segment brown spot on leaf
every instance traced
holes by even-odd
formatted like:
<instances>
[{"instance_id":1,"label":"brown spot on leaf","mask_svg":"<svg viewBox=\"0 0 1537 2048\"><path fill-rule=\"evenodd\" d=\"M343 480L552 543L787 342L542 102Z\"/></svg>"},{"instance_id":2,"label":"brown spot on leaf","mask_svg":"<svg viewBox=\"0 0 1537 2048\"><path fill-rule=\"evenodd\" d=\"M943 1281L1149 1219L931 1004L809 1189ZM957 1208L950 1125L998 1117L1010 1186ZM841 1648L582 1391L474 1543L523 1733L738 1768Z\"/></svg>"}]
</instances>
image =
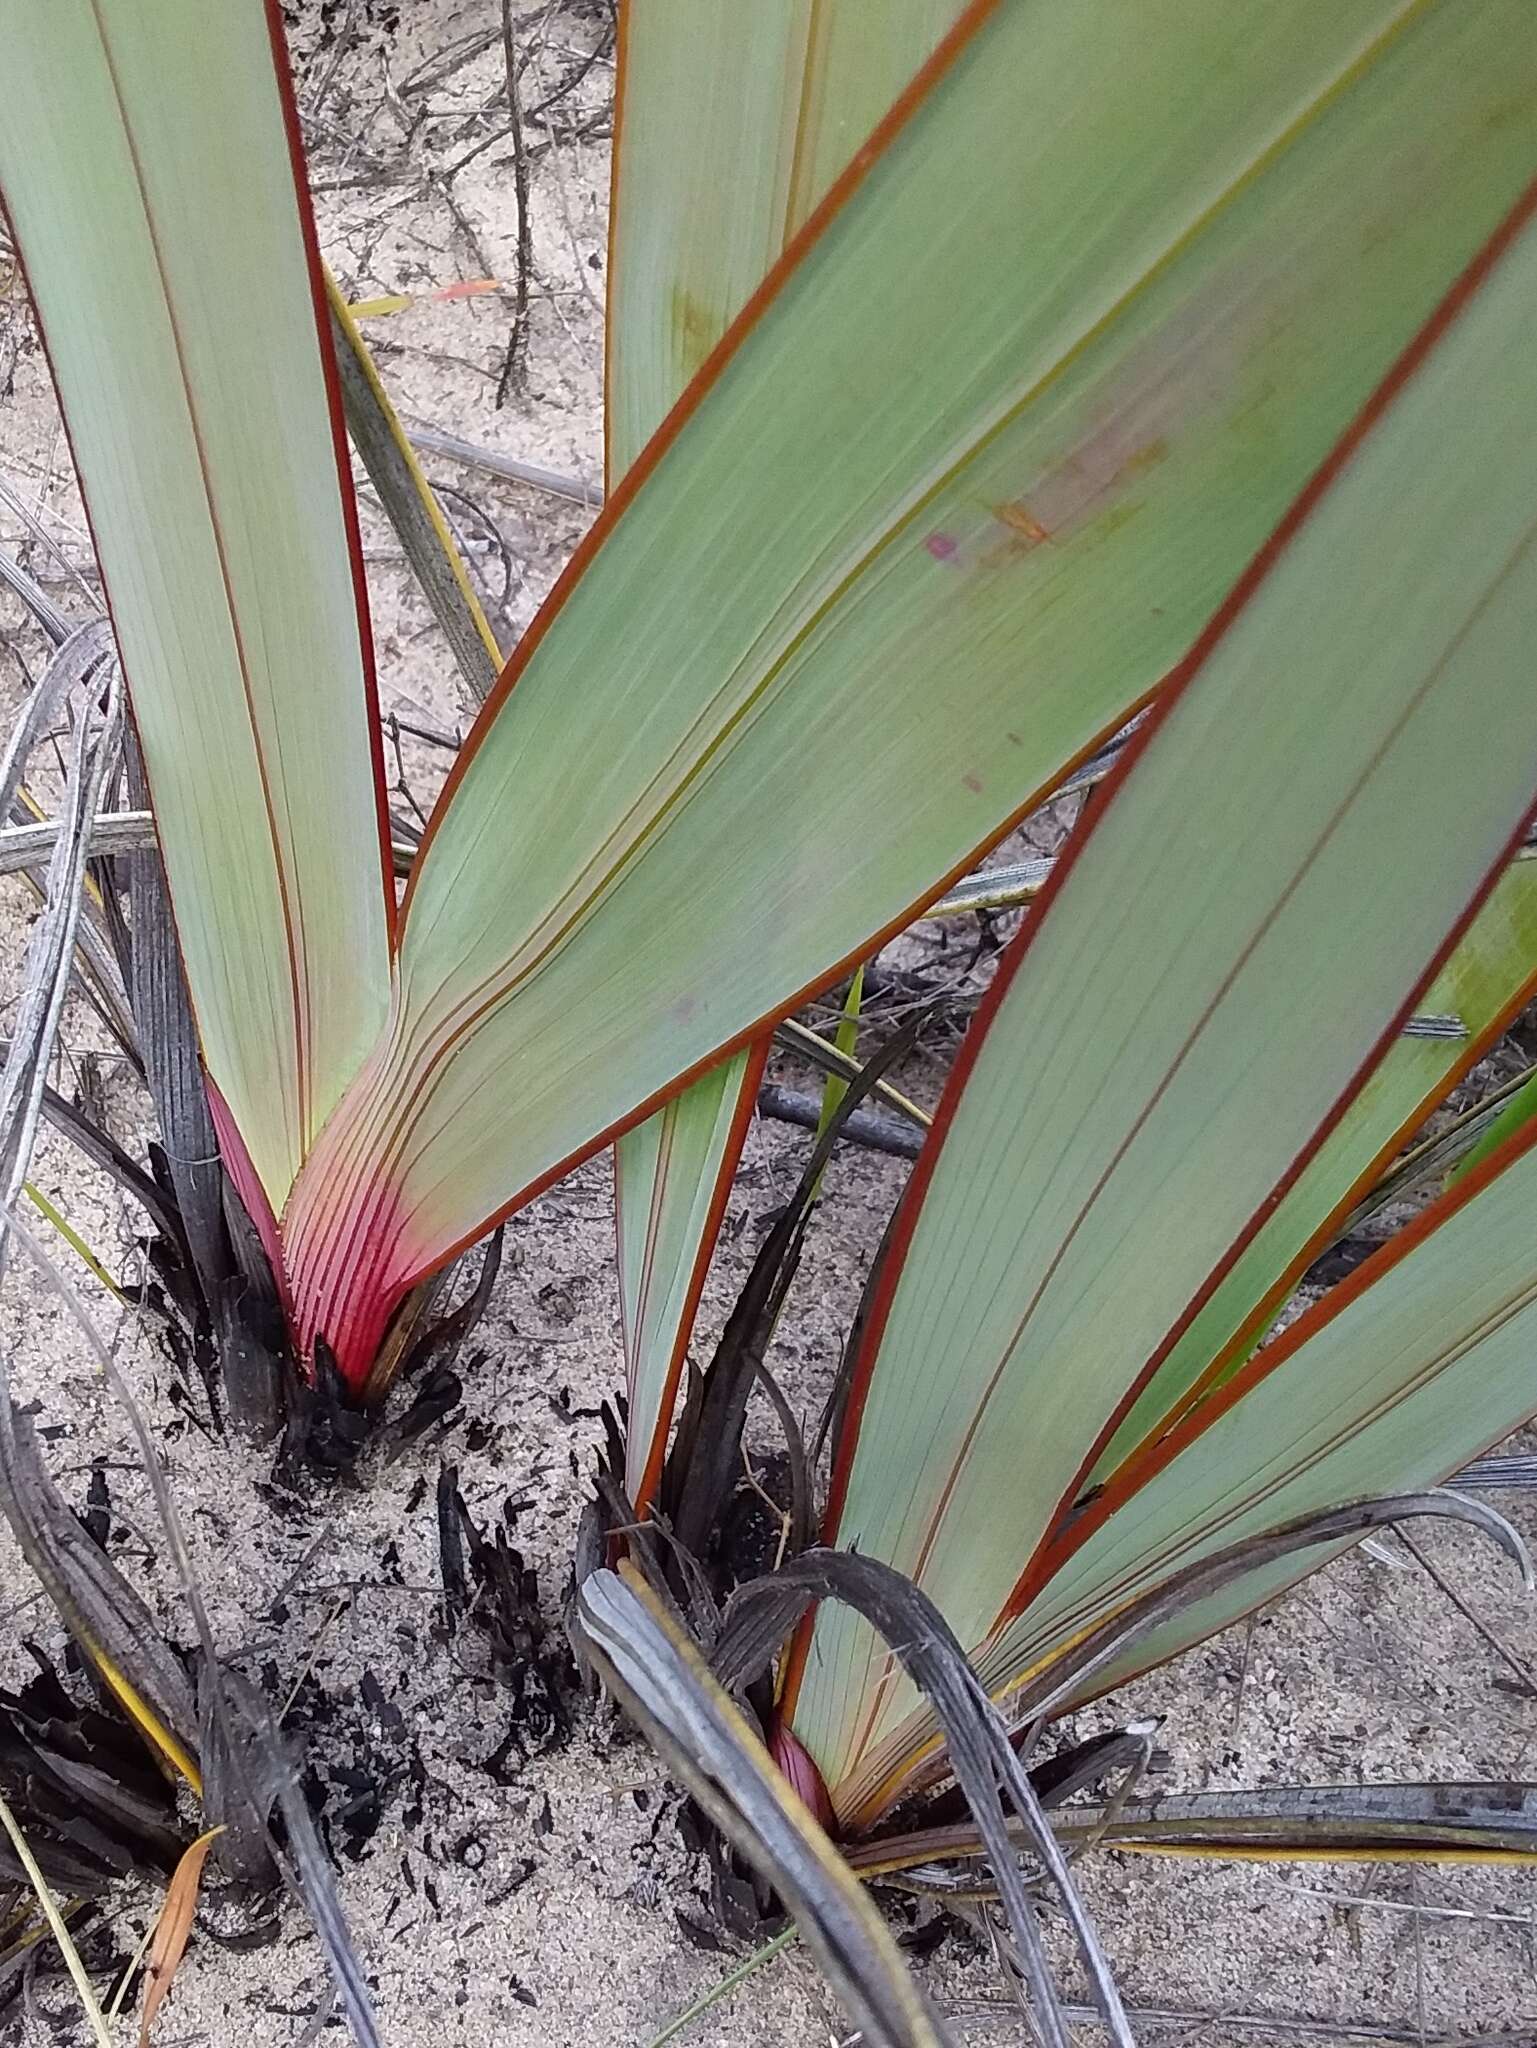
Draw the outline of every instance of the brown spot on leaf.
<instances>
[{"instance_id":1,"label":"brown spot on leaf","mask_svg":"<svg viewBox=\"0 0 1537 2048\"><path fill-rule=\"evenodd\" d=\"M1008 502L995 507L994 517L1017 538L1032 547L1047 541L1052 537L1045 525L1022 502Z\"/></svg>"},{"instance_id":2,"label":"brown spot on leaf","mask_svg":"<svg viewBox=\"0 0 1537 2048\"><path fill-rule=\"evenodd\" d=\"M671 294L671 322L678 359L687 377L692 377L703 366L724 331L721 323L700 301L680 285L675 285Z\"/></svg>"}]
</instances>

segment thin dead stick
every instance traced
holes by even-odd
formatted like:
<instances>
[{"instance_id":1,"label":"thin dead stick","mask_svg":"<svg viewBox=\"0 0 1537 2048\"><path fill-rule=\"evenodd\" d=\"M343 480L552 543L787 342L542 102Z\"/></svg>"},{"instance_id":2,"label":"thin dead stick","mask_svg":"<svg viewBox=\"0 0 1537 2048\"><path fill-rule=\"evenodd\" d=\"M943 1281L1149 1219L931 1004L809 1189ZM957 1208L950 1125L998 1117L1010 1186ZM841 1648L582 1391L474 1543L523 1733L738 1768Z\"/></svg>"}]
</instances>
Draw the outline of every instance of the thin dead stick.
<instances>
[{"instance_id":1,"label":"thin dead stick","mask_svg":"<svg viewBox=\"0 0 1537 2048\"><path fill-rule=\"evenodd\" d=\"M650 2048L664 2048L707 2012L737 1989L751 1976L800 1938L800 1929L793 1923L735 1966L712 1987L671 2019L651 2041Z\"/></svg>"},{"instance_id":2,"label":"thin dead stick","mask_svg":"<svg viewBox=\"0 0 1537 2048\"><path fill-rule=\"evenodd\" d=\"M1243 1655L1234 1702L1230 1733L1237 1734L1242 1718L1246 1690L1251 1672L1255 1636L1259 1615L1257 1611L1248 1617L1246 1628Z\"/></svg>"},{"instance_id":3,"label":"thin dead stick","mask_svg":"<svg viewBox=\"0 0 1537 2048\"><path fill-rule=\"evenodd\" d=\"M441 49L403 80L400 89L402 96L424 94L437 90L468 64L492 48L497 40L497 30L474 30ZM547 4L526 11L515 19L514 26L519 31L536 25L548 12Z\"/></svg>"},{"instance_id":4,"label":"thin dead stick","mask_svg":"<svg viewBox=\"0 0 1537 2048\"><path fill-rule=\"evenodd\" d=\"M10 555L0 551L0 582L16 594L41 626L55 646L61 645L71 631L71 622L53 603L40 583Z\"/></svg>"},{"instance_id":5,"label":"thin dead stick","mask_svg":"<svg viewBox=\"0 0 1537 2048\"><path fill-rule=\"evenodd\" d=\"M1066 1856L1071 1866L1095 1849L1118 1820L1151 1763L1156 1725L1140 1736L1141 1748L1108 1801L1098 1824L1089 1831L1082 1842Z\"/></svg>"},{"instance_id":6,"label":"thin dead stick","mask_svg":"<svg viewBox=\"0 0 1537 2048\"><path fill-rule=\"evenodd\" d=\"M0 478L0 503L7 505L26 527L33 538L55 558L94 608L98 601L79 570L57 540L6 482L4 478ZM20 583L8 575L6 579L25 599L28 595Z\"/></svg>"},{"instance_id":7,"label":"thin dead stick","mask_svg":"<svg viewBox=\"0 0 1537 2048\"><path fill-rule=\"evenodd\" d=\"M349 1595L344 1593L337 1598L317 1631L301 1668L279 1710L277 1718L280 1725L286 1720L305 1682L311 1673L334 1624L350 1604Z\"/></svg>"},{"instance_id":8,"label":"thin dead stick","mask_svg":"<svg viewBox=\"0 0 1537 2048\"><path fill-rule=\"evenodd\" d=\"M120 675L114 662L109 674L105 708L94 750L89 747L90 719L88 710L78 721L67 789L68 810L48 868L45 912L36 925L28 949L26 975L13 1031L12 1050L0 1082L0 1197L8 1208L16 1203L27 1174L43 1097L47 1066L55 1041L80 917L86 821L97 812L107 772L118 741L121 714ZM26 762L19 733L7 758L8 780L13 786ZM0 791L0 803L9 804L9 791ZM0 1264L3 1268L3 1243L0 1239Z\"/></svg>"},{"instance_id":9,"label":"thin dead stick","mask_svg":"<svg viewBox=\"0 0 1537 2048\"><path fill-rule=\"evenodd\" d=\"M739 1447L742 1467L749 1488L765 1505L774 1519L779 1523L779 1534L774 1560L770 1570L777 1570L782 1563L789 1541L792 1515L771 1497L754 1472L746 1444Z\"/></svg>"},{"instance_id":10,"label":"thin dead stick","mask_svg":"<svg viewBox=\"0 0 1537 2048\"><path fill-rule=\"evenodd\" d=\"M1399 1540L1424 1572L1491 1649L1521 1681L1530 1696L1537 1697L1537 1675L1517 1657L1472 1609L1421 1548L1403 1529L1394 1531Z\"/></svg>"},{"instance_id":11,"label":"thin dead stick","mask_svg":"<svg viewBox=\"0 0 1537 2048\"><path fill-rule=\"evenodd\" d=\"M418 450L438 455L493 476L595 509L602 504L602 490L585 480L511 456L476 442L422 424L407 424L407 437Z\"/></svg>"},{"instance_id":12,"label":"thin dead stick","mask_svg":"<svg viewBox=\"0 0 1537 2048\"><path fill-rule=\"evenodd\" d=\"M521 393L525 382L527 316L532 255L529 166L520 99L514 18L511 0L502 0L501 29L509 110L509 133L513 148L515 197L518 213L516 270L513 322L495 400L495 408L501 410L514 387Z\"/></svg>"},{"instance_id":13,"label":"thin dead stick","mask_svg":"<svg viewBox=\"0 0 1537 2048\"><path fill-rule=\"evenodd\" d=\"M1423 1915L1419 1906L1422 1883L1421 1872L1417 1866L1411 1871L1411 1883L1415 1895L1412 1921L1415 1951L1416 2008L1420 2048L1425 2048L1428 2038Z\"/></svg>"},{"instance_id":14,"label":"thin dead stick","mask_svg":"<svg viewBox=\"0 0 1537 2048\"><path fill-rule=\"evenodd\" d=\"M110 2036L98 2001L58 1906L24 1835L9 1806L0 1797L0 1822L30 1883L77 1991L99 2048L112 2048Z\"/></svg>"},{"instance_id":15,"label":"thin dead stick","mask_svg":"<svg viewBox=\"0 0 1537 2048\"><path fill-rule=\"evenodd\" d=\"M88 858L121 854L146 849L157 843L153 819L149 811L131 810L100 813L87 828L85 851ZM44 862L52 853L64 828L58 819L48 819L36 823L0 828L0 875L19 872Z\"/></svg>"},{"instance_id":16,"label":"thin dead stick","mask_svg":"<svg viewBox=\"0 0 1537 2048\"><path fill-rule=\"evenodd\" d=\"M1430 1918L1458 1919L1529 1928L1535 1924L1531 1916L1492 1910L1483 1910L1467 1907L1430 1905L1363 1894L1344 1894L1319 1887L1274 1880L1280 1890L1295 1896L1310 1898L1335 1906L1414 1914Z\"/></svg>"},{"instance_id":17,"label":"thin dead stick","mask_svg":"<svg viewBox=\"0 0 1537 2048\"><path fill-rule=\"evenodd\" d=\"M1140 2026L1220 2028L1245 2034L1256 2034L1268 2041L1287 2039L1356 2043L1391 2044L1391 2048L1537 2048L1537 2036L1530 2030L1422 2037L1417 2027L1367 2021L1346 2022L1221 2010L1213 2011L1159 2006L1127 2007L1128 2017ZM974 2000L947 2002L945 2015L985 2023L1017 2025L1018 2010L1010 2000ZM1104 2018L1093 2006L1066 2002L1061 2009L1071 2023L1105 2026Z\"/></svg>"},{"instance_id":18,"label":"thin dead stick","mask_svg":"<svg viewBox=\"0 0 1537 2048\"><path fill-rule=\"evenodd\" d=\"M840 1132L841 1138L858 1146L903 1159L916 1160L922 1145L922 1133L911 1126L873 1112L857 1111L850 1116ZM770 1083L761 1087L756 1101L760 1115L814 1132L817 1128L822 1106L819 1098Z\"/></svg>"},{"instance_id":19,"label":"thin dead stick","mask_svg":"<svg viewBox=\"0 0 1537 2048\"><path fill-rule=\"evenodd\" d=\"M1029 2041L1039 2046L1041 2036L1035 2025L1027 1996L1025 1978L1011 1947L1007 1943L996 1916L984 1905L975 1909L975 1920L988 1940L996 1970L1008 1987Z\"/></svg>"},{"instance_id":20,"label":"thin dead stick","mask_svg":"<svg viewBox=\"0 0 1537 2048\"><path fill-rule=\"evenodd\" d=\"M139 1943L118 1981L105 2015L109 2026L115 2023L128 1992L136 1978L154 1939L158 1924L158 1915L151 1916Z\"/></svg>"}]
</instances>

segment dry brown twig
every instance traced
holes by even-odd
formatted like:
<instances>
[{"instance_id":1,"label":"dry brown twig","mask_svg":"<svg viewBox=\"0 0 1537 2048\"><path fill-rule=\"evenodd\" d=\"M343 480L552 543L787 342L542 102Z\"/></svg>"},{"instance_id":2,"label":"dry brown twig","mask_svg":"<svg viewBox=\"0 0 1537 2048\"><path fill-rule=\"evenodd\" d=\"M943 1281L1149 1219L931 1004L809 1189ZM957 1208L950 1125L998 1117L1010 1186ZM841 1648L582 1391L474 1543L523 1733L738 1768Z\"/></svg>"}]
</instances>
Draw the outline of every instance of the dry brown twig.
<instances>
[{"instance_id":1,"label":"dry brown twig","mask_svg":"<svg viewBox=\"0 0 1537 2048\"><path fill-rule=\"evenodd\" d=\"M501 19L509 114L509 134L513 149L515 195L518 217L513 321L495 400L496 409L502 409L514 388L522 395L526 388L526 372L528 297L533 262L529 162L520 101L520 69L516 45L516 32L511 0L502 0Z\"/></svg>"}]
</instances>

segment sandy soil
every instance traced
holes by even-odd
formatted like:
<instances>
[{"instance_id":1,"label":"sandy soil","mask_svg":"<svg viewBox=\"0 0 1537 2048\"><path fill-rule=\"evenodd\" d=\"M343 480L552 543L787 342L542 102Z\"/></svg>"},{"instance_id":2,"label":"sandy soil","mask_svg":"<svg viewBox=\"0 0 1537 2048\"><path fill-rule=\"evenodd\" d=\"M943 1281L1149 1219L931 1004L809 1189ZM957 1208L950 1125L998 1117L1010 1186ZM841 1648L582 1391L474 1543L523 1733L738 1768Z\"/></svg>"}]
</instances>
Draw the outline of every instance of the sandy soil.
<instances>
[{"instance_id":1,"label":"sandy soil","mask_svg":"<svg viewBox=\"0 0 1537 2048\"><path fill-rule=\"evenodd\" d=\"M452 1631L443 1616L433 1496L441 1461L456 1464L470 1510L486 1525L509 1499L553 1629L599 1430L595 1412L620 1374L607 1163L593 1163L519 1217L463 1407L442 1431L350 1484L294 1496L271 1486L267 1462L209 1432L199 1388L184 1386L159 1334L88 1278L80 1282L162 1438L221 1646L294 1706L386 2042L412 2048L454 2039L526 2044L644 2043L743 1950L709 1934L703 1872L678 1839L675 1799L649 1752L603 1710L580 1707L564 1740L507 1742L516 1714L475 1619ZM1532 1939L1537 1879L1523 1871L1170 1865L1100 1855L1083 1879L1131 2003L1209 2015L1145 2033L1220 2047L1294 2039L1286 2018L1381 2029L1410 2042L1479 2032L1537 2041ZM1419 1571L1356 1554L1261 1616L1084 1718L1084 1729L1148 1711L1166 1715L1156 1781L1164 1789L1387 1777L1532 1776L1537 1713L1491 1648ZM516 223L509 144L496 141L455 174L450 166L501 127L499 43L439 79L443 59L500 27L495 0L420 0L402 10L332 3L298 13L296 43L326 252L354 299L514 274ZM401 405L423 421L595 481L598 476L608 63L600 58L534 138L534 275L524 384L494 408L510 310L504 294L415 306L369 329ZM296 1910L215 1893L157 2035L161 2043L286 2048L327 2037L324 1969ZM21 1395L40 1403L54 1469L79 1500L93 1461L109 1465L114 1551L182 1640L190 1633L168 1574L144 1539L154 1514L117 1413L55 1299L14 1275L0 1301L0 1330ZM796 1402L811 1411L831 1371L869 1254L903 1177L900 1166L860 1153L837 1161L774 1363ZM92 597L88 552L41 363L12 298L0 323L0 471L82 579L74 583L1 504L0 536L81 613ZM435 462L509 642L524 626L582 529L576 506ZM365 519L385 709L451 728L465 715L443 648L380 521ZM848 2030L805 1956L793 1949L691 2029L698 2044L824 2044ZM712 1334L803 1154L801 1135L764 1123L753 1131L706 1304L703 1340ZM116 1272L134 1275L141 1221L75 1153L45 1133L33 1177ZM1537 1654L1533 1609L1506 1568L1460 1530L1421 1539L1464 1597L1522 1660ZM962 1933L922 1966L963 2041L1020 2038L989 1959ZM56 1078L67 1091L99 1078L124 1139L143 1142L147 1113L83 1005L72 1006ZM20 1674L22 1639L60 1646L7 1534L0 1534L0 1683ZM535 78L549 89L591 50L604 9L573 6L524 16ZM81 2038L65 1986L38 1983L34 2013L0 2019L0 2036L33 2045ZM14 607L0 604L0 710L13 712L39 653ZM19 883L0 884L0 987L15 988L30 910ZM402 801L426 802L446 757L405 740ZM125 1954L146 1925L147 1896L124 1895L115 1931ZM217 1940L276 1914L272 1944L239 1954ZM933 1093L939 1069L920 1059L906 1084Z\"/></svg>"}]
</instances>

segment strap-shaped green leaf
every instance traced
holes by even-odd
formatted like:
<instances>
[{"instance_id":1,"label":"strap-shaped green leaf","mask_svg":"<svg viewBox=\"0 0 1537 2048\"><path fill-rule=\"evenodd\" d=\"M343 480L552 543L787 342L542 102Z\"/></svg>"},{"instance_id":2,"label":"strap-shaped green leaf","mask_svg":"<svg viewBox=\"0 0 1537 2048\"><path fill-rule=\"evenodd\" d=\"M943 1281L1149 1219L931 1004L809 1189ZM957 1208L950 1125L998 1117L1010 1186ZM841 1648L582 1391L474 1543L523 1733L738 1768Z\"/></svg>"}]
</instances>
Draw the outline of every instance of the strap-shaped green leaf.
<instances>
[{"instance_id":1,"label":"strap-shaped green leaf","mask_svg":"<svg viewBox=\"0 0 1537 2048\"><path fill-rule=\"evenodd\" d=\"M1533 155L1523 0L1479 6L1324 1L1241 15L1218 0L1022 5L969 14L923 96L670 432L629 475L485 714L426 844L406 910L398 1001L385 1045L324 1136L287 1218L301 1321L356 1371L402 1286L897 924L1032 801L1043 781L1153 689L1425 313L1510 205Z\"/></svg>"},{"instance_id":2,"label":"strap-shaped green leaf","mask_svg":"<svg viewBox=\"0 0 1537 2048\"><path fill-rule=\"evenodd\" d=\"M1527 1419L1537 1404L1530 1366L1537 1332L1537 1244L1530 1224L1537 1191L1537 1132L1528 1127L1500 1156L1457 1185L1404 1234L1249 1363L1214 1406L1214 1420L1193 1416L1175 1438L1179 1448L1064 1564L1033 1602L984 1652L985 1677L995 1690L1084 1628L1180 1569L1254 1532L1377 1491L1387 1475L1393 1486L1421 1486L1445 1478ZM1325 1560L1316 1556L1271 1564L1158 1629L1086 1688L1094 1693L1182 1650L1267 1600Z\"/></svg>"},{"instance_id":3,"label":"strap-shaped green leaf","mask_svg":"<svg viewBox=\"0 0 1537 2048\"><path fill-rule=\"evenodd\" d=\"M796 232L959 11L958 0L862 0L858 8L831 9L803 0L744 10L735 0L682 0L670 6L626 6L621 16L616 146L611 206L605 458L612 490ZM761 1073L762 1060L740 1054L701 1077L657 1115L620 1137L615 1149L620 1301L629 1391L629 1487L642 1510L659 1461L653 1438L668 1427L676 1383Z\"/></svg>"},{"instance_id":4,"label":"strap-shaped green leaf","mask_svg":"<svg viewBox=\"0 0 1537 2048\"><path fill-rule=\"evenodd\" d=\"M606 461L610 489L624 475L796 232L963 8L963 0L861 0L856 8L795 0L745 7L737 0L632 0L621 9L608 311Z\"/></svg>"},{"instance_id":5,"label":"strap-shaped green leaf","mask_svg":"<svg viewBox=\"0 0 1537 2048\"><path fill-rule=\"evenodd\" d=\"M1285 1294L1348 1213L1354 1199L1537 990L1537 850L1524 852L1502 876L1468 931L1417 1006L1427 1015L1462 1027L1462 1037L1399 1036L1389 1048L1344 1117L1222 1280L1153 1377L1097 1460L1088 1484L1098 1484L1187 1401L1236 1368L1258 1342Z\"/></svg>"},{"instance_id":6,"label":"strap-shaped green leaf","mask_svg":"<svg viewBox=\"0 0 1537 2048\"><path fill-rule=\"evenodd\" d=\"M615 1152L620 1297L628 1392L626 1483L632 1500L642 1508L660 1476L661 1455L703 1283L763 1068L762 1054L745 1051L720 1064L628 1135Z\"/></svg>"},{"instance_id":7,"label":"strap-shaped green leaf","mask_svg":"<svg viewBox=\"0 0 1537 2048\"><path fill-rule=\"evenodd\" d=\"M1038 1546L1049 1544L1103 1432L1370 1068L1532 808L1537 721L1528 650L1537 625L1537 513L1525 443L1537 429L1537 353L1522 343L1537 312L1537 187L1475 273L1467 273L1213 623L1151 722L1148 740L1001 974L936 1120L946 1138L916 1174L851 1398L856 1430L834 1473L838 1540L914 1576L970 1645L982 1644L1005 1613ZM823 1768L840 1814L866 1814L885 1779L886 1740L914 1706L872 1638L827 1612L818 1618L795 1711L794 1731ZM1401 1444L1380 1437L1360 1491L1397 1491L1416 1476L1395 1463ZM1327 1428L1328 1403L1299 1412L1294 1429ZM1216 1486L1240 1486L1246 1468L1230 1466Z\"/></svg>"},{"instance_id":8,"label":"strap-shaped green leaf","mask_svg":"<svg viewBox=\"0 0 1537 2048\"><path fill-rule=\"evenodd\" d=\"M134 705L205 1059L272 1207L280 1208L303 1154L380 1029L386 1011L389 915L361 589L354 579L350 497L330 408L306 235L266 11L261 4L206 5L200 0L5 0L0 16L6 83L0 98L0 191L25 261L63 405Z\"/></svg>"}]
</instances>

